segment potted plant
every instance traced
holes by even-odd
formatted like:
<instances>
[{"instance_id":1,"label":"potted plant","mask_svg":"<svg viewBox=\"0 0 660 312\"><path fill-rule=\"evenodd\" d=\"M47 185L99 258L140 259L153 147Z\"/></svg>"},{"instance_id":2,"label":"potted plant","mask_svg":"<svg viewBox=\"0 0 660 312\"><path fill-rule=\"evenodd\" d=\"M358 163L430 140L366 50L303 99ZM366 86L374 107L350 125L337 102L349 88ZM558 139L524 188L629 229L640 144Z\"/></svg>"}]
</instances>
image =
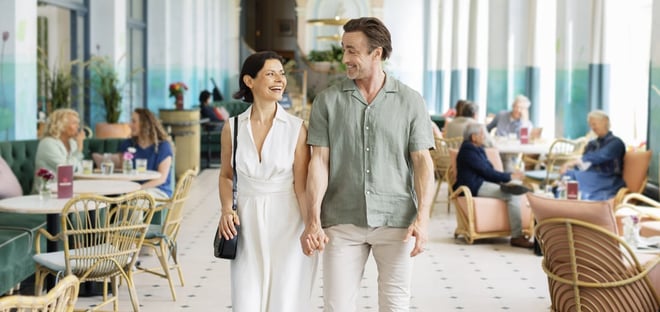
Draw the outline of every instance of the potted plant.
<instances>
[{"instance_id":1,"label":"potted plant","mask_svg":"<svg viewBox=\"0 0 660 312\"><path fill-rule=\"evenodd\" d=\"M45 108L46 114L54 110L61 108L71 108L71 91L73 86L77 84L76 78L72 75L72 67L77 64L82 63L78 60L74 60L69 62L60 62L60 65L55 64L51 69L48 64L48 56L46 52L39 48L38 51L38 60L37 64L40 76L40 80L43 84L43 90L48 104Z\"/></svg>"},{"instance_id":2,"label":"potted plant","mask_svg":"<svg viewBox=\"0 0 660 312\"><path fill-rule=\"evenodd\" d=\"M342 62L343 55L343 51L341 47L337 45L332 45L330 50L312 50L307 56L307 61L309 61L310 68L316 71L323 72L335 71L342 72L345 70L345 66Z\"/></svg>"},{"instance_id":3,"label":"potted plant","mask_svg":"<svg viewBox=\"0 0 660 312\"><path fill-rule=\"evenodd\" d=\"M87 66L90 71L90 89L94 91L102 101L106 114L105 123L96 123L96 136L100 138L117 137L126 137L130 136L130 129L127 123L119 123L119 119L122 111L122 101L123 97L122 93L123 87L119 79L119 76L112 61L107 57L93 56L88 63ZM138 71L135 71L128 76L130 78Z\"/></svg>"}]
</instances>

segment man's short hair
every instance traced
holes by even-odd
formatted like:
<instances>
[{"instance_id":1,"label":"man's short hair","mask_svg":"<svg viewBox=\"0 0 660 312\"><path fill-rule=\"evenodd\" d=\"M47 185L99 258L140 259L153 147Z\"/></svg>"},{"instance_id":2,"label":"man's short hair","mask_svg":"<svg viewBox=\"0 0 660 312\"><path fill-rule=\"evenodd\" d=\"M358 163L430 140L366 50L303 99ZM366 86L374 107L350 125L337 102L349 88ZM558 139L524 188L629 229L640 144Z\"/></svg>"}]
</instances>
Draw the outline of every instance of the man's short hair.
<instances>
[{"instance_id":1,"label":"man's short hair","mask_svg":"<svg viewBox=\"0 0 660 312\"><path fill-rule=\"evenodd\" d=\"M477 111L478 108L476 104L470 101L465 101L461 108L461 110L459 116L468 117L472 118L476 115Z\"/></svg>"},{"instance_id":2,"label":"man's short hair","mask_svg":"<svg viewBox=\"0 0 660 312\"><path fill-rule=\"evenodd\" d=\"M464 141L468 141L472 142L472 135L477 135L482 131L483 127L480 123L474 122L472 122L467 124L464 131L463 136Z\"/></svg>"},{"instance_id":3,"label":"man's short hair","mask_svg":"<svg viewBox=\"0 0 660 312\"><path fill-rule=\"evenodd\" d=\"M522 108L529 108L530 104L531 104L529 99L526 96L522 95L517 95L514 100L512 105L516 105L516 103L519 103L519 105L522 105Z\"/></svg>"},{"instance_id":4,"label":"man's short hair","mask_svg":"<svg viewBox=\"0 0 660 312\"><path fill-rule=\"evenodd\" d=\"M609 117L607 113L601 110L594 110L589 113L587 117L587 122L591 119L605 120L607 125L607 128L609 131L610 127L610 121Z\"/></svg>"}]
</instances>

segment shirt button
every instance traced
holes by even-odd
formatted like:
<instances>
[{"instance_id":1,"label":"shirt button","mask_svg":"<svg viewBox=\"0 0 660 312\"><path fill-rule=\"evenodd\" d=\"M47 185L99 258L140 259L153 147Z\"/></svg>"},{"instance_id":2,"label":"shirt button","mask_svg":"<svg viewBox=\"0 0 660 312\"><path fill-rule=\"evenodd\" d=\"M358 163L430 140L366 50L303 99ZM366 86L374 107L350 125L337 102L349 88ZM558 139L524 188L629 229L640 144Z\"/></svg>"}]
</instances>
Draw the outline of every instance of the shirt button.
<instances>
[{"instance_id":1,"label":"shirt button","mask_svg":"<svg viewBox=\"0 0 660 312\"><path fill-rule=\"evenodd\" d=\"M368 169L367 168L366 173L370 173L370 170Z\"/></svg>"},{"instance_id":2,"label":"shirt button","mask_svg":"<svg viewBox=\"0 0 660 312\"><path fill-rule=\"evenodd\" d=\"M370 148L368 147L367 146L366 151L370 151Z\"/></svg>"},{"instance_id":3,"label":"shirt button","mask_svg":"<svg viewBox=\"0 0 660 312\"><path fill-rule=\"evenodd\" d=\"M366 126L365 129L368 130L369 130L369 126Z\"/></svg>"},{"instance_id":4,"label":"shirt button","mask_svg":"<svg viewBox=\"0 0 660 312\"><path fill-rule=\"evenodd\" d=\"M366 191L366 194L369 195L372 193L370 191Z\"/></svg>"}]
</instances>

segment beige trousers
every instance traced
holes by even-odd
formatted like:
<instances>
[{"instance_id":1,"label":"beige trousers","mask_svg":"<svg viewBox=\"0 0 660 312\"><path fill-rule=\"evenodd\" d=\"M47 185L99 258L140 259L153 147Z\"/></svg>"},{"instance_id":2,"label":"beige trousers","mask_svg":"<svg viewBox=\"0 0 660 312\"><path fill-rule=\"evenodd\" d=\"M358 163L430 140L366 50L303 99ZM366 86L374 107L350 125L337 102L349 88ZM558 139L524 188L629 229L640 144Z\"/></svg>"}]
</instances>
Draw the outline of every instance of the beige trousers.
<instances>
[{"instance_id":1,"label":"beige trousers","mask_svg":"<svg viewBox=\"0 0 660 312\"><path fill-rule=\"evenodd\" d=\"M371 251L377 264L378 276L378 298L380 312L409 312L411 291L410 293L413 262L410 253L414 245L414 237L407 242L403 242L408 228L394 228L388 227L368 228L347 224L333 226L325 229L330 241L323 252L323 280L324 312L352 312L357 311L357 300L366 262Z\"/></svg>"}]
</instances>

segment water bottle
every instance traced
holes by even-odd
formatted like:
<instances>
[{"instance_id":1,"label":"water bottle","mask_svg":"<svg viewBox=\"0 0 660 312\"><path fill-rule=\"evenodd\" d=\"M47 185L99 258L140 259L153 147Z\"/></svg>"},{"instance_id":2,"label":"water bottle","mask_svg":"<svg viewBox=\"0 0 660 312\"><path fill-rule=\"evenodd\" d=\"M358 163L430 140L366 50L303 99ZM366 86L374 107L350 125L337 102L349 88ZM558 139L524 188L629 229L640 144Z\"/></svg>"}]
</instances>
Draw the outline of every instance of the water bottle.
<instances>
[{"instance_id":1,"label":"water bottle","mask_svg":"<svg viewBox=\"0 0 660 312\"><path fill-rule=\"evenodd\" d=\"M640 243L640 239L637 226L637 216L631 215L623 218L622 222L623 224L623 237L626 242L630 247L634 248L638 247Z\"/></svg>"},{"instance_id":2,"label":"water bottle","mask_svg":"<svg viewBox=\"0 0 660 312\"><path fill-rule=\"evenodd\" d=\"M567 199L567 193L566 191L567 187L567 183L570 179L571 178L567 176L563 176L559 183L557 188L558 198L561 199Z\"/></svg>"}]
</instances>

